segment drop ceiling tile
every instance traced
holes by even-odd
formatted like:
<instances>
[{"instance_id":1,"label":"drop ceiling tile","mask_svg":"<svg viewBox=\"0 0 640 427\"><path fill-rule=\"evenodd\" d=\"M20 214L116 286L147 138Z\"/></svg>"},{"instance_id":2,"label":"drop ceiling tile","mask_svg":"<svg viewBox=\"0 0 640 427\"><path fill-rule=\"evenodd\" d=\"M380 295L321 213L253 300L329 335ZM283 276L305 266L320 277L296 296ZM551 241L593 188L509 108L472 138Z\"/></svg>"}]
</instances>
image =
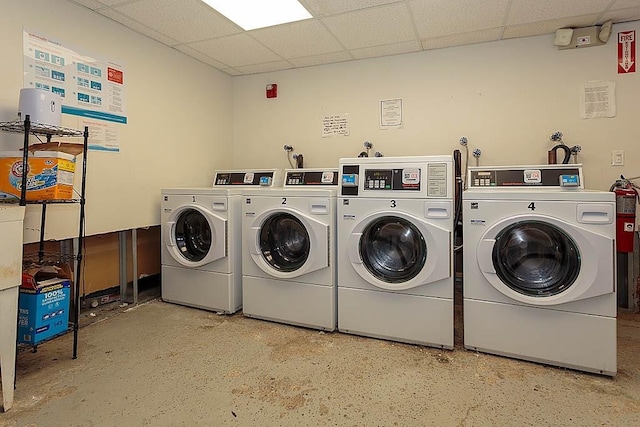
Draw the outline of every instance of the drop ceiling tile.
<instances>
[{"instance_id":1,"label":"drop ceiling tile","mask_svg":"<svg viewBox=\"0 0 640 427\"><path fill-rule=\"evenodd\" d=\"M426 2L422 0L411 0L409 5L415 19L417 31L421 39L438 37L462 32L466 33L486 29L503 26L508 8L509 0L489 0L479 1L457 0L433 0Z\"/></svg>"},{"instance_id":2,"label":"drop ceiling tile","mask_svg":"<svg viewBox=\"0 0 640 427\"><path fill-rule=\"evenodd\" d=\"M247 33L252 37L276 53L286 59L298 57L309 56L339 51L343 49L337 40L319 21L311 20L306 20L289 24L266 28L252 31Z\"/></svg>"},{"instance_id":3,"label":"drop ceiling tile","mask_svg":"<svg viewBox=\"0 0 640 427\"><path fill-rule=\"evenodd\" d=\"M121 13L109 8L97 10L97 12L133 30L156 40L171 47L179 42L146 26Z\"/></svg>"},{"instance_id":4,"label":"drop ceiling tile","mask_svg":"<svg viewBox=\"0 0 640 427\"><path fill-rule=\"evenodd\" d=\"M199 0L183 0L179 1L169 0L142 0L138 2L114 7L118 11L149 27L153 28L163 34L182 43L186 43L224 36L242 32L241 28L219 14Z\"/></svg>"},{"instance_id":5,"label":"drop ceiling tile","mask_svg":"<svg viewBox=\"0 0 640 427\"><path fill-rule=\"evenodd\" d=\"M614 2L610 8L610 10L613 10L627 8L639 7L640 6L640 2L637 0L618 0Z\"/></svg>"},{"instance_id":6,"label":"drop ceiling tile","mask_svg":"<svg viewBox=\"0 0 640 427\"><path fill-rule=\"evenodd\" d=\"M556 33L554 32L560 28L572 28L590 26L594 25L599 15L594 14L573 18L565 18L553 20L514 25L506 27L504 32L502 38L506 39Z\"/></svg>"},{"instance_id":7,"label":"drop ceiling tile","mask_svg":"<svg viewBox=\"0 0 640 427\"><path fill-rule=\"evenodd\" d=\"M235 67L237 70L243 74L252 74L284 70L294 68L289 62L285 61L274 61L276 62L271 62L251 65Z\"/></svg>"},{"instance_id":8,"label":"drop ceiling tile","mask_svg":"<svg viewBox=\"0 0 640 427\"><path fill-rule=\"evenodd\" d=\"M238 34L216 39L190 43L189 46L210 57L231 67L238 68L244 66L277 61L283 59L246 34Z\"/></svg>"},{"instance_id":9,"label":"drop ceiling tile","mask_svg":"<svg viewBox=\"0 0 640 427\"><path fill-rule=\"evenodd\" d=\"M526 0L513 0L506 25L510 25L534 22L557 19L566 17L577 16L599 13L606 9L612 0L565 0L561 1L553 0L540 0L536 1Z\"/></svg>"},{"instance_id":10,"label":"drop ceiling tile","mask_svg":"<svg viewBox=\"0 0 640 427\"><path fill-rule=\"evenodd\" d=\"M187 45L178 45L174 48L198 60L214 67L218 69L226 68L229 66L213 59L206 55L194 49Z\"/></svg>"},{"instance_id":11,"label":"drop ceiling tile","mask_svg":"<svg viewBox=\"0 0 640 427\"><path fill-rule=\"evenodd\" d=\"M600 23L603 23L609 20L613 20L615 22L625 22L637 20L640 20L640 6L635 8L621 10L611 11L604 14L600 19Z\"/></svg>"},{"instance_id":12,"label":"drop ceiling tile","mask_svg":"<svg viewBox=\"0 0 640 427\"><path fill-rule=\"evenodd\" d=\"M399 43L394 44L374 47L357 49L351 50L351 54L357 59L361 59L386 56L421 51L422 49L420 42L416 41L411 41L407 42Z\"/></svg>"},{"instance_id":13,"label":"drop ceiling tile","mask_svg":"<svg viewBox=\"0 0 640 427\"><path fill-rule=\"evenodd\" d=\"M319 17L353 11L397 2L399 0L302 0L310 13L315 17Z\"/></svg>"},{"instance_id":14,"label":"drop ceiling tile","mask_svg":"<svg viewBox=\"0 0 640 427\"><path fill-rule=\"evenodd\" d=\"M239 75L338 62L497 40L553 33L559 27L580 27L600 24L610 19L616 22L640 20L640 0L367 0L301 0L302 4L314 15L314 19L246 32L198 0L66 0L72 3L89 8L140 33L183 52L230 75Z\"/></svg>"},{"instance_id":15,"label":"drop ceiling tile","mask_svg":"<svg viewBox=\"0 0 640 427\"><path fill-rule=\"evenodd\" d=\"M296 67L304 67L325 64L341 62L352 60L355 58L346 51L340 51L342 52L337 52L320 55L316 55L307 57L295 58L289 59L289 62Z\"/></svg>"},{"instance_id":16,"label":"drop ceiling tile","mask_svg":"<svg viewBox=\"0 0 640 427\"><path fill-rule=\"evenodd\" d=\"M426 50L465 45L494 41L500 40L503 29L500 27L492 29L478 31L469 33L455 34L443 37L433 38L426 39L422 41L422 47Z\"/></svg>"},{"instance_id":17,"label":"drop ceiling tile","mask_svg":"<svg viewBox=\"0 0 640 427\"><path fill-rule=\"evenodd\" d=\"M94 10L99 9L105 7L105 4L100 2L96 0L68 0L72 3L78 4L87 8Z\"/></svg>"},{"instance_id":18,"label":"drop ceiling tile","mask_svg":"<svg viewBox=\"0 0 640 427\"><path fill-rule=\"evenodd\" d=\"M412 21L405 3L401 2L324 18L322 20L329 29L347 49L354 49L408 41L416 38Z\"/></svg>"},{"instance_id":19,"label":"drop ceiling tile","mask_svg":"<svg viewBox=\"0 0 640 427\"><path fill-rule=\"evenodd\" d=\"M104 4L105 5L110 7L127 3L132 3L140 1L141 0L98 0L99 2Z\"/></svg>"},{"instance_id":20,"label":"drop ceiling tile","mask_svg":"<svg viewBox=\"0 0 640 427\"><path fill-rule=\"evenodd\" d=\"M242 75L244 74L232 68L222 68L221 71L231 76L237 76Z\"/></svg>"}]
</instances>

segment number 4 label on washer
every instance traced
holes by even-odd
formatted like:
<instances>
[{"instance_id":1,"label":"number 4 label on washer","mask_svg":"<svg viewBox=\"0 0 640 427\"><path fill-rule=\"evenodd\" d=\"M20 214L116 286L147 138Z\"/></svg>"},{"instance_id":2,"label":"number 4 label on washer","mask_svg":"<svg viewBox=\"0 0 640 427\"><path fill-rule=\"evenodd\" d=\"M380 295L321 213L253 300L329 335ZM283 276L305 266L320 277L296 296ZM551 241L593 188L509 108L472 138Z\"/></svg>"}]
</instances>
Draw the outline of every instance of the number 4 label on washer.
<instances>
[{"instance_id":1,"label":"number 4 label on washer","mask_svg":"<svg viewBox=\"0 0 640 427\"><path fill-rule=\"evenodd\" d=\"M536 209L535 204L536 203L532 202L528 205L528 209L532 210L533 212Z\"/></svg>"}]
</instances>

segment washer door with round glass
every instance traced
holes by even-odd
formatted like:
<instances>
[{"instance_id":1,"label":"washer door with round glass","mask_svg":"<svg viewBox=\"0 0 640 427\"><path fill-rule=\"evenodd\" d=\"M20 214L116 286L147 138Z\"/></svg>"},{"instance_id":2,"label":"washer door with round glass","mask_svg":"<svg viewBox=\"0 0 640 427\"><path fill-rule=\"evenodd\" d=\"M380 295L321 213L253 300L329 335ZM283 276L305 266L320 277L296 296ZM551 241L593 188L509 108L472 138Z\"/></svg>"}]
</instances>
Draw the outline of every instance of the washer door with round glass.
<instances>
[{"instance_id":1,"label":"washer door with round glass","mask_svg":"<svg viewBox=\"0 0 640 427\"><path fill-rule=\"evenodd\" d=\"M451 233L444 229L404 213L384 212L371 215L361 220L354 228L348 240L348 253L350 262L358 274L368 282L377 287L388 290L405 290L449 277L451 273L450 257L451 243L450 245Z\"/></svg>"},{"instance_id":2,"label":"washer door with round glass","mask_svg":"<svg viewBox=\"0 0 640 427\"><path fill-rule=\"evenodd\" d=\"M226 257L226 233L227 221L210 211L198 205L184 205L174 210L168 220L166 229L167 234L165 238L167 248L172 257L179 263L188 267L199 267L222 258Z\"/></svg>"},{"instance_id":3,"label":"washer door with round glass","mask_svg":"<svg viewBox=\"0 0 640 427\"><path fill-rule=\"evenodd\" d=\"M548 217L532 215L511 217L496 224L487 230L476 249L478 263L483 274L495 289L514 300L535 305L554 305L601 295L614 292L612 252L613 239L600 235L563 221Z\"/></svg>"},{"instance_id":4,"label":"washer door with round glass","mask_svg":"<svg viewBox=\"0 0 640 427\"><path fill-rule=\"evenodd\" d=\"M329 226L318 221L312 217L292 209L282 208L264 212L255 219L248 233L248 247L252 258L262 271L274 277L281 278L294 278L329 266Z\"/></svg>"}]
</instances>

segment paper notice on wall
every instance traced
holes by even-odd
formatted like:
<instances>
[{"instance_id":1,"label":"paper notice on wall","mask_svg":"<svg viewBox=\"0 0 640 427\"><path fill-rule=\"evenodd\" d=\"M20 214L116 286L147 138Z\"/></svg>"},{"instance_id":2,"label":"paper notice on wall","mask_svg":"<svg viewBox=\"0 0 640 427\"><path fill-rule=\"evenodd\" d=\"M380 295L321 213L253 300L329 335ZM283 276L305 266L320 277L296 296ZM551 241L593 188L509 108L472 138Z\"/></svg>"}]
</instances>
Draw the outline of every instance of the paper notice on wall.
<instances>
[{"instance_id":1,"label":"paper notice on wall","mask_svg":"<svg viewBox=\"0 0 640 427\"><path fill-rule=\"evenodd\" d=\"M97 120L79 119L79 128L84 129L84 127L88 127L89 134L88 147L91 150L110 152L119 152L119 128L120 124Z\"/></svg>"},{"instance_id":2,"label":"paper notice on wall","mask_svg":"<svg viewBox=\"0 0 640 427\"><path fill-rule=\"evenodd\" d=\"M403 112L402 99L391 99L389 100L384 100L380 101L380 128L383 129L394 128L398 128L402 126L402 116Z\"/></svg>"},{"instance_id":3,"label":"paper notice on wall","mask_svg":"<svg viewBox=\"0 0 640 427\"><path fill-rule=\"evenodd\" d=\"M584 84L581 94L581 118L585 119L600 118L610 118L616 116L615 82L611 81L589 81Z\"/></svg>"},{"instance_id":4,"label":"paper notice on wall","mask_svg":"<svg viewBox=\"0 0 640 427\"><path fill-rule=\"evenodd\" d=\"M55 93L62 97L62 113L91 119L123 124L127 123L125 96L125 71L123 66L113 61L94 58L78 52L58 42L24 30L23 34L24 88L36 88Z\"/></svg>"},{"instance_id":5,"label":"paper notice on wall","mask_svg":"<svg viewBox=\"0 0 640 427\"><path fill-rule=\"evenodd\" d=\"M349 136L350 132L349 119L349 114L338 114L336 115L332 115L324 116L322 122L322 137L343 136Z\"/></svg>"}]
</instances>

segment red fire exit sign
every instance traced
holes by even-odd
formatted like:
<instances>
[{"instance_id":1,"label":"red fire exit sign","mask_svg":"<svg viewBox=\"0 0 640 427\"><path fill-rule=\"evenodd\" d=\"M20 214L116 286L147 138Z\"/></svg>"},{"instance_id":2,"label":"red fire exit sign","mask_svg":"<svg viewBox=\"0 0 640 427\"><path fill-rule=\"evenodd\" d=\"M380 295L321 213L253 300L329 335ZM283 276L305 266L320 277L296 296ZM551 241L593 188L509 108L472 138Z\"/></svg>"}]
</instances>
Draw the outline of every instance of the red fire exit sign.
<instances>
[{"instance_id":1,"label":"red fire exit sign","mask_svg":"<svg viewBox=\"0 0 640 427\"><path fill-rule=\"evenodd\" d=\"M618 32L618 74L632 73L636 71L636 53L635 30L624 32Z\"/></svg>"}]
</instances>

